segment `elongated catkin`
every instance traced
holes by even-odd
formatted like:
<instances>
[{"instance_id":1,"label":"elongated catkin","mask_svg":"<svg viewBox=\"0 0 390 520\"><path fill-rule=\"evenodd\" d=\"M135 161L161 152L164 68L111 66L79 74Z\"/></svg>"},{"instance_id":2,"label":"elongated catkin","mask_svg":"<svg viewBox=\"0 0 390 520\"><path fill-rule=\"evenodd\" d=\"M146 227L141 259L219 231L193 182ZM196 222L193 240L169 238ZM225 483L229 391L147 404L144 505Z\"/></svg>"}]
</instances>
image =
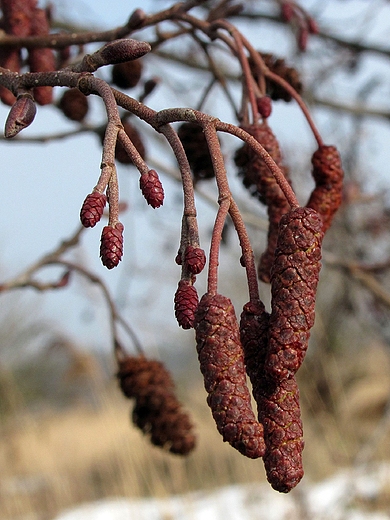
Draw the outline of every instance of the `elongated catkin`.
<instances>
[{"instance_id":1,"label":"elongated catkin","mask_svg":"<svg viewBox=\"0 0 390 520\"><path fill-rule=\"evenodd\" d=\"M263 436L263 428L256 419L251 407L251 397L246 382L244 359L240 338L239 327L232 302L227 298L219 294L214 295L207 293L201 298L196 312L195 321L196 339L201 371L204 377L205 388L208 393L207 401L210 407L219 432L223 435L223 440L229 443L242 454L250 458L257 458L263 456L265 447Z\"/></svg>"}]
</instances>

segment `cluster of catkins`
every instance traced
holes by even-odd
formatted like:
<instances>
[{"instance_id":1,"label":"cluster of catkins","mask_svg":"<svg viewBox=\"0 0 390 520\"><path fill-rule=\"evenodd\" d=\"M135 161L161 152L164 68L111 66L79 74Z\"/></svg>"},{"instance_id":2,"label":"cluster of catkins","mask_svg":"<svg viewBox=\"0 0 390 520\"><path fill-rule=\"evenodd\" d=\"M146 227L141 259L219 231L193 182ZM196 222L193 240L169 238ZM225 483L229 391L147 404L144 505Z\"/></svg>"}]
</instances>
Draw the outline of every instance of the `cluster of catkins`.
<instances>
[{"instance_id":1,"label":"cluster of catkins","mask_svg":"<svg viewBox=\"0 0 390 520\"><path fill-rule=\"evenodd\" d=\"M303 361L314 320L316 290L319 278L322 240L335 212L340 205L343 172L337 149L332 146L320 146L313 156L313 175L316 185L306 207L289 208L284 197L268 169L259 157L245 144L237 154L244 182L250 188L255 187L259 199L267 205L270 219L267 250L260 259L259 277L271 284L271 313L267 312L260 299L248 302L244 307L239 324L231 300L219 294L204 294L194 312L194 322L198 355L208 396L207 400L219 431L225 440L243 454L251 458L262 457L270 485L280 492L289 492L303 478L302 453L304 444L299 402L299 392L295 376ZM265 122L248 129L280 164L280 156L275 138ZM246 384L246 373L251 380L253 396L257 405L257 419L251 408L251 400ZM242 161L245 154L247 161Z\"/></svg>"},{"instance_id":2,"label":"cluster of catkins","mask_svg":"<svg viewBox=\"0 0 390 520\"><path fill-rule=\"evenodd\" d=\"M315 186L305 207L291 207L265 162L246 143L235 153L235 161L244 185L267 209L269 220L267 247L259 259L258 270L259 279L271 285L271 311L267 312L259 298L244 305L239 323L230 299L218 293L206 293L199 301L193 283L181 281L175 297L176 318L183 328L195 328L198 355L209 405L218 430L224 439L242 454L250 458L262 457L269 482L278 492L287 492L296 486L303 476L302 453L304 446L298 387L295 376L304 359L315 314L315 299L321 264L321 248L324 235L341 203L343 174L340 157L335 146L320 145L312 157L312 174ZM183 123L179 132L193 171L195 181L212 177L212 165L204 135L191 123ZM267 121L268 111L259 122L242 126L267 150L290 184L288 172L283 163L278 142ZM297 74L282 62L266 56L268 63L279 70L287 81L301 88ZM246 382L246 375L250 378L253 396L257 406L257 418L251 407L251 397ZM269 93L275 99L290 101L291 97L282 96L274 86L270 85Z\"/></svg>"},{"instance_id":3,"label":"cluster of catkins","mask_svg":"<svg viewBox=\"0 0 390 520\"><path fill-rule=\"evenodd\" d=\"M100 255L102 264L109 269L116 267L122 259L123 253L123 234L124 226L120 221L114 222L109 221L108 225L104 226L101 234ZM107 201L109 202L109 188L107 188L107 195L100 192L97 187L84 200L80 213L80 219L83 226L87 228L93 227L101 220ZM159 207L163 204L164 198L164 191L158 175L155 170L151 169L146 172L141 174L139 182L141 192L148 204L155 208Z\"/></svg>"},{"instance_id":4,"label":"cluster of catkins","mask_svg":"<svg viewBox=\"0 0 390 520\"><path fill-rule=\"evenodd\" d=\"M41 36L49 34L50 30L50 11L43 9L37 7L37 0L1 0L1 7L3 15L1 21L1 27L7 34L18 37L37 36ZM56 70L56 58L52 50L48 48L33 48L28 51L26 62L29 72L44 72ZM0 66L15 72L20 72L24 66L20 48L8 47L3 47L0 51ZM33 89L35 101L40 105L44 105L52 103L52 87L42 86ZM9 90L4 87L0 87L0 99L4 103L12 106L15 102L15 97Z\"/></svg>"},{"instance_id":5,"label":"cluster of catkins","mask_svg":"<svg viewBox=\"0 0 390 520\"><path fill-rule=\"evenodd\" d=\"M312 174L315 185L306 206L292 208L265 162L245 142L235 154L235 162L244 185L267 209L269 220L267 248L258 261L258 279L271 284L271 311L267 312L260 299L251 300L244 306L239 322L230 299L220 294L208 292L199 300L194 282L206 263L205 253L194 240L182 242L176 261L183 269L174 300L175 314L179 325L185 329L195 328L197 350L209 406L219 432L225 441L244 455L253 459L262 457L269 482L278 492L290 492L303 477L302 454L304 443L296 374L304 359L315 314L315 299L321 264L321 248L324 235L341 203L343 172L339 155L335 146L320 145L312 157ZM164 395L171 392L172 386L164 376L156 386L154 377L146 375L148 362L130 358L118 369L121 387L126 396L136 398L132 421L148 434L155 445L168 446L172 452L186 454L194 445L190 425L176 402L168 414ZM178 132L192 169L194 183L214 176L211 157L200 125L186 122L180 125ZM264 114L261 121L242 127L264 147L290 182L287 169L284 165L278 142ZM252 410L250 390L247 385L247 375L251 382L252 394L257 406L257 414ZM284 67L285 76L297 80L291 69L278 62L279 67ZM174 427L168 427L168 417Z\"/></svg>"}]
</instances>

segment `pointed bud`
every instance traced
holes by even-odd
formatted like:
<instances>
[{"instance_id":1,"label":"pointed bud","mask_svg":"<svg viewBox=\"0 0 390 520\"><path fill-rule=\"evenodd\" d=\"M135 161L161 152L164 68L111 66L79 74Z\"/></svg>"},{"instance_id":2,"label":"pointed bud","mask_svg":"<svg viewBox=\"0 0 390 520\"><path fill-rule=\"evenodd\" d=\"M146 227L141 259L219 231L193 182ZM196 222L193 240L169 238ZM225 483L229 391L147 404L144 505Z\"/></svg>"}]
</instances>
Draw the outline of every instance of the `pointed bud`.
<instances>
[{"instance_id":1,"label":"pointed bud","mask_svg":"<svg viewBox=\"0 0 390 520\"><path fill-rule=\"evenodd\" d=\"M157 208L163 205L164 197L164 191L160 180L156 171L154 170L149 170L147 174L142 174L140 178L140 186L142 193L146 200L148 204L152 206L153 208Z\"/></svg>"},{"instance_id":2,"label":"pointed bud","mask_svg":"<svg viewBox=\"0 0 390 520\"><path fill-rule=\"evenodd\" d=\"M98 55L102 61L102 65L115 64L137 59L150 52L151 48L149 43L132 39L120 39L108 43L95 53L95 56Z\"/></svg>"},{"instance_id":3,"label":"pointed bud","mask_svg":"<svg viewBox=\"0 0 390 520\"><path fill-rule=\"evenodd\" d=\"M14 137L22 130L27 127L33 122L36 112L36 106L32 97L28 94L24 94L19 96L10 111L6 121L4 134L6 138L10 138Z\"/></svg>"},{"instance_id":4,"label":"pointed bud","mask_svg":"<svg viewBox=\"0 0 390 520\"><path fill-rule=\"evenodd\" d=\"M121 259L123 254L123 225L119 222L114 226L110 225L103 227L101 238L100 255L103 265L109 269L116 267Z\"/></svg>"},{"instance_id":5,"label":"pointed bud","mask_svg":"<svg viewBox=\"0 0 390 520\"><path fill-rule=\"evenodd\" d=\"M100 220L103 214L104 208L106 204L107 200L106 196L98 192L94 192L86 196L80 212L80 219L83 226L87 228L90 227L94 227Z\"/></svg>"}]
</instances>

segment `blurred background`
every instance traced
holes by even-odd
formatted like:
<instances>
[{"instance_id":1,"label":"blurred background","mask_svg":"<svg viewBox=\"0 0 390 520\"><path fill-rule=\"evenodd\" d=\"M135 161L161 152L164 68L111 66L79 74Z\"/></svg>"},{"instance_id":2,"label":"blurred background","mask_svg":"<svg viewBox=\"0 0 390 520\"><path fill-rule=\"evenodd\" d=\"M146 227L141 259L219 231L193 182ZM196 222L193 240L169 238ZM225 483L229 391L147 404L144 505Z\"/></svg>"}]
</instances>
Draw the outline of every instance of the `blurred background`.
<instances>
[{"instance_id":1,"label":"blurred background","mask_svg":"<svg viewBox=\"0 0 390 520\"><path fill-rule=\"evenodd\" d=\"M29 288L1 292L0 318L0 520L54 519L62 510L105 497L162 497L224 486L266 482L261 461L247 460L222 442L210 414L197 361L193 331L178 329L173 310L173 298L181 272L174 261L180 241L182 192L173 155L161 137L143 123L131 117L144 142L148 164L159 172L166 195L163 207L153 211L139 194L137 169L130 165L118 164L121 201L127 204L121 218L125 228L124 260L114 271L107 271L99 261L100 226L83 232L79 245L68 251L67 257L104 280L122 317L127 321L147 355L162 360L173 373L180 398L195 419L199 447L186 460L154 448L130 422L131 403L121 395L116 381L107 304L99 287L73 272L66 288L40 292ZM305 518L304 489L349 468L352 483L358 471L368 474L390 459L390 172L390 44L390 3L385 0L300 0L300 4L318 23L319 32L310 36L304 53L297 44L299 28L280 19L280 1L243 1L244 10L231 19L259 51L282 58L299 72L303 85L303 97L326 144L338 146L345 170L344 202L326 236L314 327L306 360L298 374L305 436L305 480L291 493L299 508L298 518ZM89 111L83 123L67 120L58 105L63 90L55 89L56 106L40 106L34 123L12 142L0 140L3 173L0 239L1 283L13 280L78 230L80 205L97 182L101 159L101 129L105 122L105 109L100 99L89 99ZM138 85L125 93L138 99L150 78L158 85L144 102L156 110L178 106L197 107L204 96L202 110L236 124L234 109L220 85L213 84L191 37L161 45L142 59L142 77ZM295 102L275 101L269 123L278 140L300 202L304 204L312 189L310 157L317 147L307 123ZM52 0L53 30L105 30L124 24L134 9L141 7L147 14L171 6L166 0L116 2L115 7L102 0ZM266 209L243 188L232 157L241 143L225 134L220 137L232 190L243 212L257 257L265 250L267 224ZM248 298L244 271L239 264L240 252L234 230L227 225L221 250L219 291L233 300L238 313ZM208 251L217 205L213 179L197 182L196 198L202 247ZM345 509L390 515L390 469L372 492L355 496L351 491ZM218 45L214 56L225 75L233 104L240 105L239 67ZM64 270L52 266L41 271L36 278L43 283L58 279ZM134 33L133 37L153 41L157 39L154 28ZM193 10L200 18L216 3L211 1ZM206 273L196 280L199 295L206 291ZM123 341L129 352L134 352L134 344L124 330ZM261 296L269 306L269 287L261 283ZM96 73L111 83L110 66ZM0 105L0 121L5 121L10 107ZM101 44L90 44L79 52L91 52ZM173 29L161 23L160 31Z\"/></svg>"}]
</instances>

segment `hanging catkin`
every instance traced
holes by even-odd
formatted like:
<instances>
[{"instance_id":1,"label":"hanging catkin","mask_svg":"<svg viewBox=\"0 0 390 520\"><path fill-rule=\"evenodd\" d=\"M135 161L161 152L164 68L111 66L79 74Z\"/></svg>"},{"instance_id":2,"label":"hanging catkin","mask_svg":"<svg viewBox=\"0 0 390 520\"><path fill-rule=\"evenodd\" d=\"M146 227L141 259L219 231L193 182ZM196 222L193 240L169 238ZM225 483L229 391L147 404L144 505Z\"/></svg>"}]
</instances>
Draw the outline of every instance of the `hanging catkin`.
<instances>
[{"instance_id":1,"label":"hanging catkin","mask_svg":"<svg viewBox=\"0 0 390 520\"><path fill-rule=\"evenodd\" d=\"M265 363L266 371L273 379L280 381L294 375L302 363L306 352L311 328L314 324L316 291L321 265L321 247L323 235L322 226L322 220L319 214L311 208L301 207L292 210L281 219L277 246L271 276L272 311L270 318L268 351Z\"/></svg>"},{"instance_id":2,"label":"hanging catkin","mask_svg":"<svg viewBox=\"0 0 390 520\"><path fill-rule=\"evenodd\" d=\"M268 480L274 489L280 492L288 492L297 485L303 476L302 452L304 447L303 432L299 400L299 391L295 376L291 376L278 383L269 380L265 390L260 399L259 406L259 420L263 425L266 450L263 460Z\"/></svg>"},{"instance_id":3,"label":"hanging catkin","mask_svg":"<svg viewBox=\"0 0 390 520\"><path fill-rule=\"evenodd\" d=\"M205 388L208 393L207 401L218 429L224 440L228 442L241 453L250 458L258 458L264 454L263 428L256 419L251 407L251 397L247 387L243 353L240 338L239 327L232 302L227 298L219 294L206 293L201 299L196 312L195 324L197 348L201 371L204 377Z\"/></svg>"},{"instance_id":4,"label":"hanging catkin","mask_svg":"<svg viewBox=\"0 0 390 520\"><path fill-rule=\"evenodd\" d=\"M307 206L314 209L321 215L323 222L323 229L324 234L330 226L335 213L341 204L342 200L343 172L340 156L335 146L324 146L318 148L314 153L312 157L312 175L315 181L315 187L311 195Z\"/></svg>"},{"instance_id":5,"label":"hanging catkin","mask_svg":"<svg viewBox=\"0 0 390 520\"><path fill-rule=\"evenodd\" d=\"M259 278L263 281L268 283L270 280L270 270L273 262L278 233L279 222L282 215L286 213L290 208L288 203L283 193L270 170L262 158L258 155L245 143L236 153L235 158L235 162L239 169L239 173L242 177L244 186L248 188L251 193L267 206L269 223L267 243L267 247L265 251L261 256L258 268ZM243 127L243 129L253 136L266 150L288 178L287 171L283 164L279 145L277 140L267 122L264 122Z\"/></svg>"},{"instance_id":6,"label":"hanging catkin","mask_svg":"<svg viewBox=\"0 0 390 520\"><path fill-rule=\"evenodd\" d=\"M187 414L183 410L181 405L178 401L175 392L175 385L169 373L163 364L156 360L147 359L143 356L128 356L119 363L119 370L117 376L119 380L121 389L125 396L136 401L132 414L133 423L145 433L149 435L152 444L168 449L171 453L186 455L194 449L196 441L192 424Z\"/></svg>"},{"instance_id":7,"label":"hanging catkin","mask_svg":"<svg viewBox=\"0 0 390 520\"><path fill-rule=\"evenodd\" d=\"M299 401L299 392L294 376L279 382L273 381L267 374L265 370L265 359L267 354L269 315L265 310L264 305L260 302L248 302L244 307L241 315L240 326L241 341L244 351L246 369L251 381L253 394L258 410L258 418L264 429L265 453L263 457L267 478L274 489L280 492L287 492L297 485L303 475L302 454L304 443Z\"/></svg>"}]
</instances>

